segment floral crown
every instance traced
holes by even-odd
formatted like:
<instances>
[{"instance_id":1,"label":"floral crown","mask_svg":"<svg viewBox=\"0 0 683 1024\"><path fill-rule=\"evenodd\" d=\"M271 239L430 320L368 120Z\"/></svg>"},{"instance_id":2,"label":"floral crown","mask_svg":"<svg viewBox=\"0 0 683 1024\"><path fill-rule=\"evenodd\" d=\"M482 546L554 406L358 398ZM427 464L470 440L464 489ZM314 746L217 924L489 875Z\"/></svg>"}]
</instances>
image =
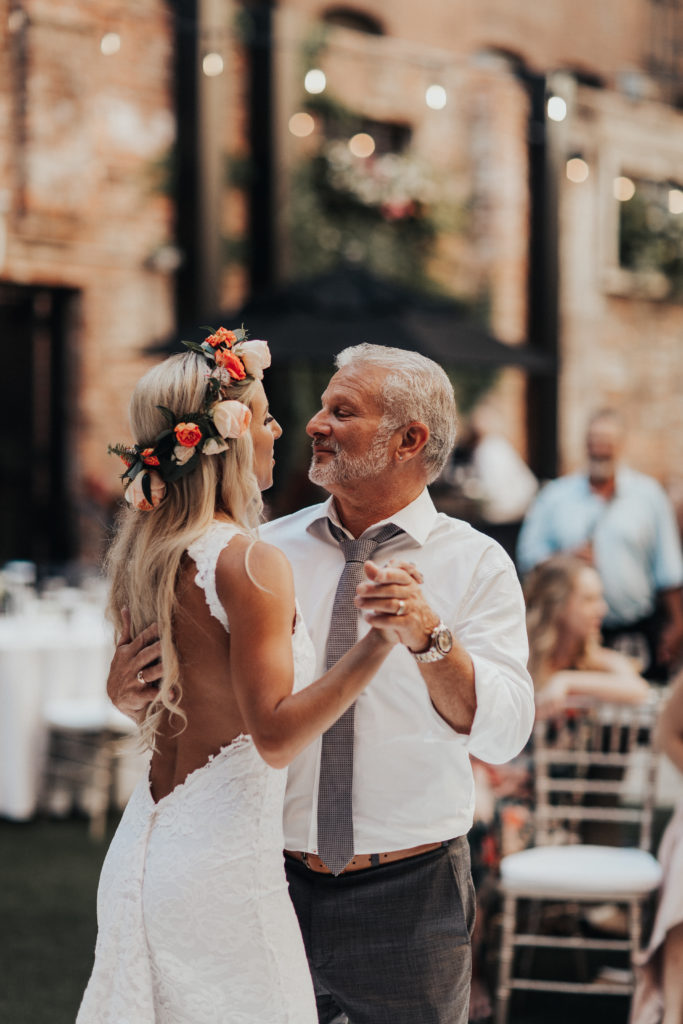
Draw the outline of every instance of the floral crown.
<instances>
[{"instance_id":1,"label":"floral crown","mask_svg":"<svg viewBox=\"0 0 683 1024\"><path fill-rule=\"evenodd\" d=\"M206 396L202 410L184 414L181 420L166 406L157 406L165 418L168 426L157 435L152 446L116 444L108 447L108 453L119 456L127 467L121 478L126 485L125 498L134 507L142 511L150 511L157 507L166 495L167 485L194 471L198 464L200 455L214 455L229 449L228 439L239 438L248 430L251 420L251 410L240 401L223 399L223 390L236 382L250 379L262 379L264 369L270 366L271 358L267 342L262 340L247 341L247 333L243 328L233 331L221 327L212 333L200 344L184 341L185 346L205 358L209 367Z\"/></svg>"}]
</instances>

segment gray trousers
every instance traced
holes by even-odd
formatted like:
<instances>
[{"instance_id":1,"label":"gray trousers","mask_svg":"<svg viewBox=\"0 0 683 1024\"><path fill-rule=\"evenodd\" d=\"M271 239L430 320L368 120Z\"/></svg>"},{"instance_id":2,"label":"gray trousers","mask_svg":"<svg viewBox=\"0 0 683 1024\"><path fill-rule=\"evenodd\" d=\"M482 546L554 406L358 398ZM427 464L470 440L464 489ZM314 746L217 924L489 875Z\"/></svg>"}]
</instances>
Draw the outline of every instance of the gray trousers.
<instances>
[{"instance_id":1,"label":"gray trousers","mask_svg":"<svg viewBox=\"0 0 683 1024\"><path fill-rule=\"evenodd\" d=\"M349 1024L467 1024L471 970L470 940L474 923L475 899L470 870L469 848L466 837L459 837L443 847L416 857L338 876L315 873L293 858L285 857L290 893L299 921L313 978L320 1024L330 1024L348 1014Z\"/></svg>"}]
</instances>

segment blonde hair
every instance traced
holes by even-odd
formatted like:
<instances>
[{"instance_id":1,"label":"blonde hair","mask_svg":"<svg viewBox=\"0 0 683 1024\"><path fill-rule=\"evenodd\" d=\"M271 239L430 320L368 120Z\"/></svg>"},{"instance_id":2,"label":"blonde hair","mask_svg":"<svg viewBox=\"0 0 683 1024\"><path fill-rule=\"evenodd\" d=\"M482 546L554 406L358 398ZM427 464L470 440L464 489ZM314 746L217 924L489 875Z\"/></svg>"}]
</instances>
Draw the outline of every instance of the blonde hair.
<instances>
[{"instance_id":1,"label":"blonde hair","mask_svg":"<svg viewBox=\"0 0 683 1024\"><path fill-rule=\"evenodd\" d=\"M152 513L128 507L118 517L116 534L107 555L106 566L111 585L108 609L118 640L123 626L121 608L130 609L132 637L154 621L158 622L164 673L156 697L149 706L141 729L142 741L152 749L165 712L178 719L181 731L186 726L186 716L180 705L182 694L173 630L178 576L184 553L221 512L246 531L253 531L261 518L262 506L260 491L253 467L253 446L249 430L241 438L229 440L229 449L217 455L200 455L196 470L167 485L166 497ZM134 389L129 408L130 425L136 444L149 446L168 425L158 405L168 407L178 419L202 408L206 398L207 362L193 351L170 357L144 375ZM250 407L258 382L250 378L243 382L232 382L228 395Z\"/></svg>"},{"instance_id":2,"label":"blonde hair","mask_svg":"<svg viewBox=\"0 0 683 1024\"><path fill-rule=\"evenodd\" d=\"M581 572L587 568L586 562L574 556L559 554L549 558L530 572L524 583L524 593L526 601L526 619L530 650L529 671L537 690L543 686L552 670L552 663L560 642L562 626L561 618ZM585 654L585 648L577 653L577 661Z\"/></svg>"}]
</instances>

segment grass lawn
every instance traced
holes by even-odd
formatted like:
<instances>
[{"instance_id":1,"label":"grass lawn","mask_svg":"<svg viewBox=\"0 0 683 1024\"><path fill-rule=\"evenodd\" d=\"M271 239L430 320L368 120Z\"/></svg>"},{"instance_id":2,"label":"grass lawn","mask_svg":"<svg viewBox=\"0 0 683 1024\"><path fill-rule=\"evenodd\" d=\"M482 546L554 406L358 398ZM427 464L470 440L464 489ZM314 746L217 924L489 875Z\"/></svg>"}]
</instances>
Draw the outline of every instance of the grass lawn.
<instances>
[{"instance_id":1,"label":"grass lawn","mask_svg":"<svg viewBox=\"0 0 683 1024\"><path fill-rule=\"evenodd\" d=\"M106 840L94 843L88 836L87 821L74 818L65 821L39 819L22 825L0 820L0 870L3 883L0 890L0 1020L4 1024L73 1024L92 965L96 932L96 892L100 868L118 819L110 819ZM512 1001L512 1024L626 1024L629 1003L626 998L592 997L585 998L534 993L525 997L517 994Z\"/></svg>"},{"instance_id":2,"label":"grass lawn","mask_svg":"<svg viewBox=\"0 0 683 1024\"><path fill-rule=\"evenodd\" d=\"M104 842L89 840L86 821L73 818L65 821L40 819L20 824L0 820L0 961L2 976L0 987L0 1020L5 1024L73 1024L92 965L96 932L96 889L101 866L115 822Z\"/></svg>"}]
</instances>

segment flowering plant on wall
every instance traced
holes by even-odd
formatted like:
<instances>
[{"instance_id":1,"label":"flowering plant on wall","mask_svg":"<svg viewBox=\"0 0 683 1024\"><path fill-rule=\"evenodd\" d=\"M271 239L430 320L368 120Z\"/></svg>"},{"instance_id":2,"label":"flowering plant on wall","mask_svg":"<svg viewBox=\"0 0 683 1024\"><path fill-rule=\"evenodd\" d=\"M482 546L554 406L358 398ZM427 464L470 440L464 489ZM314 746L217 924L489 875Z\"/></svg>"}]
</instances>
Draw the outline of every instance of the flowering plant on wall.
<instances>
[{"instance_id":1,"label":"flowering plant on wall","mask_svg":"<svg viewBox=\"0 0 683 1024\"><path fill-rule=\"evenodd\" d=\"M353 156L344 142L332 141L322 145L316 155L299 165L292 177L290 239L295 276L317 272L337 262L340 258L363 264L378 273L415 284L427 278L426 267L436 234L436 227L429 212L430 186L426 172L407 154L389 154L361 159Z\"/></svg>"}]
</instances>

